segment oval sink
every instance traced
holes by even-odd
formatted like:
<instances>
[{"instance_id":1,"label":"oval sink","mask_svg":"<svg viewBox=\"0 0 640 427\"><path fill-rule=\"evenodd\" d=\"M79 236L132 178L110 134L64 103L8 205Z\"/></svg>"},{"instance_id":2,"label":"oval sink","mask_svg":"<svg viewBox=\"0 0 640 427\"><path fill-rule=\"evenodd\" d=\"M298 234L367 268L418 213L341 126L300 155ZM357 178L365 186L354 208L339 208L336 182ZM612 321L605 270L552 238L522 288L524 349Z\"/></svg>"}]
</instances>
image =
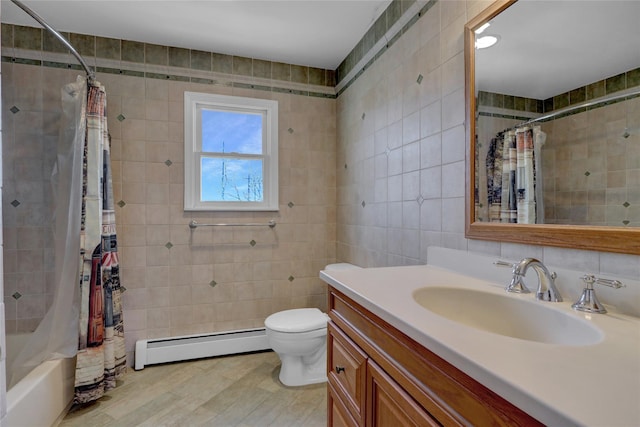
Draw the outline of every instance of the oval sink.
<instances>
[{"instance_id":1,"label":"oval sink","mask_svg":"<svg viewBox=\"0 0 640 427\"><path fill-rule=\"evenodd\" d=\"M580 346L596 344L603 339L603 333L587 321L545 306L552 303L521 299L517 296L499 294L469 289L450 287L426 287L414 291L413 298L422 307L438 315L463 325L477 329L517 339L557 345Z\"/></svg>"}]
</instances>

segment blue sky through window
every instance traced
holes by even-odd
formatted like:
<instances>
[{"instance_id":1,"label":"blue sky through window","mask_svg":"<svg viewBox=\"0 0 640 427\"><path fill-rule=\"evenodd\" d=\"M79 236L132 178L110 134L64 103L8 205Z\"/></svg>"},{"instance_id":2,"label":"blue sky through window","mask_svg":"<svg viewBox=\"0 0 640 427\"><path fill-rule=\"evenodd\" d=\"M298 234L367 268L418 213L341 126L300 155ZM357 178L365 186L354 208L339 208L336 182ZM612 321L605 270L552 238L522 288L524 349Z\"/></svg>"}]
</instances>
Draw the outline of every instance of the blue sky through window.
<instances>
[{"instance_id":1,"label":"blue sky through window","mask_svg":"<svg viewBox=\"0 0 640 427\"><path fill-rule=\"evenodd\" d=\"M262 122L263 118L261 114L254 114L202 109L202 152L217 152L251 154L261 154L263 141Z\"/></svg>"},{"instance_id":2,"label":"blue sky through window","mask_svg":"<svg viewBox=\"0 0 640 427\"><path fill-rule=\"evenodd\" d=\"M201 201L263 201L263 160L258 158L212 157L202 157L201 162ZM262 154L263 135L262 126L263 118L261 114L254 114L202 109L202 152L207 153L219 153Z\"/></svg>"}]
</instances>

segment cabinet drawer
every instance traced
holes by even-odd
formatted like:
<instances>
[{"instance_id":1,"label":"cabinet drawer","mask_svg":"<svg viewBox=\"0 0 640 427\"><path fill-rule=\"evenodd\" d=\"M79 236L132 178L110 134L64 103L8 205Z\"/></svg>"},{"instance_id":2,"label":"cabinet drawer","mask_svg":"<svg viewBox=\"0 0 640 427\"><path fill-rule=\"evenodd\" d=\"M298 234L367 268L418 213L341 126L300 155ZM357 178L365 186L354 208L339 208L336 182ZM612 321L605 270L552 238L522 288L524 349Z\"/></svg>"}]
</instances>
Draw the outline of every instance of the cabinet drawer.
<instances>
[{"instance_id":1,"label":"cabinet drawer","mask_svg":"<svg viewBox=\"0 0 640 427\"><path fill-rule=\"evenodd\" d=\"M364 388L366 383L366 363L367 357L364 352L330 322L328 328L328 380L353 416L357 420L359 424L362 424L366 400L365 392Z\"/></svg>"}]
</instances>

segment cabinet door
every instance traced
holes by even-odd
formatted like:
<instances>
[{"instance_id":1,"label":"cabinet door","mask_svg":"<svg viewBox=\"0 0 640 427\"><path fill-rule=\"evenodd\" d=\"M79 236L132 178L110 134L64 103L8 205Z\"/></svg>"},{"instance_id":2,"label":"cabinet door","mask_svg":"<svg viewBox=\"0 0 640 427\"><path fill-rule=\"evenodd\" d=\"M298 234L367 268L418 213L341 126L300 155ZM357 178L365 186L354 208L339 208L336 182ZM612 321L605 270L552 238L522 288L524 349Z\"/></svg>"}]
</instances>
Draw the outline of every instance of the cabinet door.
<instances>
[{"instance_id":1,"label":"cabinet door","mask_svg":"<svg viewBox=\"0 0 640 427\"><path fill-rule=\"evenodd\" d=\"M358 427L358 423L353 418L340 399L331 385L330 383L328 386L328 412L327 427Z\"/></svg>"},{"instance_id":2,"label":"cabinet door","mask_svg":"<svg viewBox=\"0 0 640 427\"><path fill-rule=\"evenodd\" d=\"M441 426L419 405L390 377L374 362L369 359L367 363L367 406L366 427L406 427Z\"/></svg>"}]
</instances>

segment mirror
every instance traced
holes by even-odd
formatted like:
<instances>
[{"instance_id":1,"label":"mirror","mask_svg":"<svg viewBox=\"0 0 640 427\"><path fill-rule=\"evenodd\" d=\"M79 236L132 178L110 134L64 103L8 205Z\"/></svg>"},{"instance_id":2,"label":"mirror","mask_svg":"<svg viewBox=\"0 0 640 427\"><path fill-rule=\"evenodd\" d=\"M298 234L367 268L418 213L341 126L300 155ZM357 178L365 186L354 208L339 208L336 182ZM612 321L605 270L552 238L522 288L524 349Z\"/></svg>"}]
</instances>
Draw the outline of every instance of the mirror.
<instances>
[{"instance_id":1,"label":"mirror","mask_svg":"<svg viewBox=\"0 0 640 427\"><path fill-rule=\"evenodd\" d=\"M466 238L492 240L625 253L640 254L640 27L636 24L640 13L640 2L610 1L558 1L497 0L465 26L466 115L468 152ZM497 36L498 43L486 49L476 49L476 40L486 35ZM475 32L487 22L491 25L479 35Z\"/></svg>"}]
</instances>

